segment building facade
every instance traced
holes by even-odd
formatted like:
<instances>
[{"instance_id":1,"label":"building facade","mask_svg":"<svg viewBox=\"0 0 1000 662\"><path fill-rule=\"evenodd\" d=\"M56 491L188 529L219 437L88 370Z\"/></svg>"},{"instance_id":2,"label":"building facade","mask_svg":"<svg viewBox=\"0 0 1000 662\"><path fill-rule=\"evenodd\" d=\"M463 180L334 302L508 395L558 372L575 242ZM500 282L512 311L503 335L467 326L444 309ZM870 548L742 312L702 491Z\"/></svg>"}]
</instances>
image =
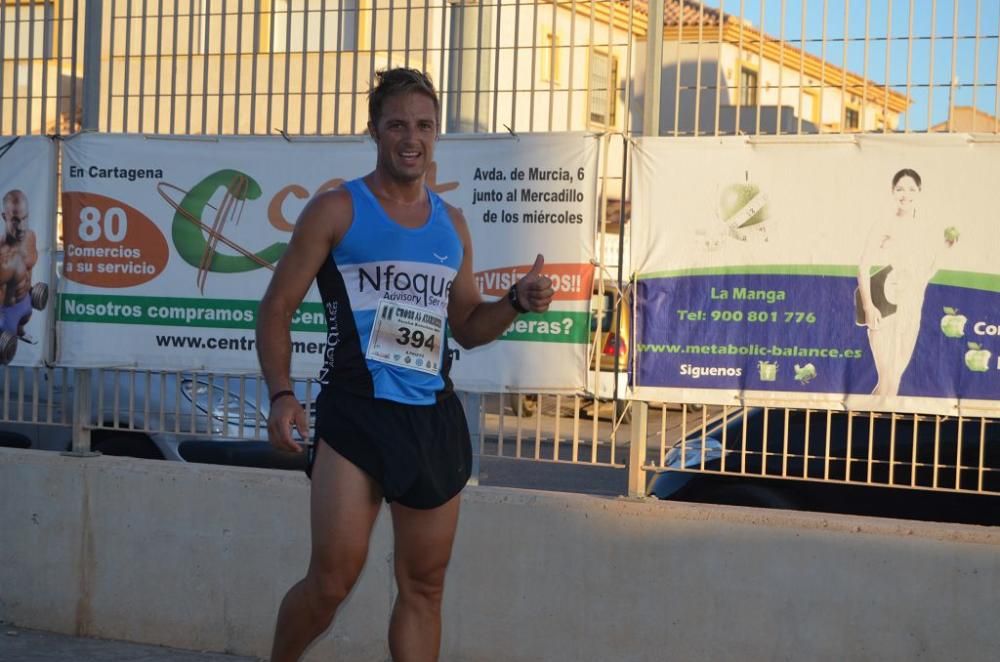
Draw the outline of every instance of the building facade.
<instances>
[{"instance_id":1,"label":"building facade","mask_svg":"<svg viewBox=\"0 0 1000 662\"><path fill-rule=\"evenodd\" d=\"M356 134L365 130L366 93L375 70L395 64L428 70L442 92L443 128L449 132L603 131L641 133L649 33L647 0L568 2L560 0L421 0L110 0L3 0L0 36L3 52L0 110L0 133L68 133L82 126L87 103L90 127L103 131L190 134ZM665 0L660 71L660 133L666 135L720 135L895 130L908 98L763 32L741 19L693 0Z\"/></svg>"}]
</instances>

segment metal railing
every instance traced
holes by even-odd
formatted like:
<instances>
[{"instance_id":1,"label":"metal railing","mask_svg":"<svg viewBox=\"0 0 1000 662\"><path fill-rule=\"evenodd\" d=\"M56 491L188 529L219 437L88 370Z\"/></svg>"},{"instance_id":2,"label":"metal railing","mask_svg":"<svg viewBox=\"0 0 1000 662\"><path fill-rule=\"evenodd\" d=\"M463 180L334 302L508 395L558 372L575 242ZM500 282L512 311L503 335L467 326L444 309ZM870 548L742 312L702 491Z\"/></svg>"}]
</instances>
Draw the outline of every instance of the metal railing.
<instances>
[{"instance_id":1,"label":"metal railing","mask_svg":"<svg viewBox=\"0 0 1000 662\"><path fill-rule=\"evenodd\" d=\"M641 134L654 113L662 135L701 135L884 131L950 131L1000 133L1000 96L997 91L1000 9L990 0L740 0L644 2L640 0L181 0L160 4L140 0L19 1L1 4L0 134L71 133L85 126L102 131L160 133L355 134L365 130L365 95L376 68L403 64L428 70L440 88L445 132L607 130ZM649 41L649 20L663 12L663 39ZM660 96L646 99L644 90L657 88ZM659 56L659 70L644 65Z\"/></svg>"},{"instance_id":2,"label":"metal railing","mask_svg":"<svg viewBox=\"0 0 1000 662\"><path fill-rule=\"evenodd\" d=\"M631 492L641 496L647 489L644 473L667 470L751 478L793 480L980 494L1000 494L1000 466L996 462L1000 423L995 419L776 408L723 407L664 403L622 403L622 408L581 395L505 393L489 394L461 393L479 456L574 465L603 466L627 471ZM164 458L184 459L178 445L189 440L243 441L267 439L264 384L258 376L184 372L172 373L128 369L8 368L0 368L0 424L15 431L41 428L42 448L90 452L92 434L100 435L95 449L107 443L123 443L117 433L140 445L150 439ZM303 379L295 386L311 420L319 384Z\"/></svg>"},{"instance_id":3,"label":"metal railing","mask_svg":"<svg viewBox=\"0 0 1000 662\"><path fill-rule=\"evenodd\" d=\"M672 136L946 131L1000 133L1000 4L986 0L718 0L714 2L614 0L183 0L153 3L146 0L67 0L0 3L0 134L68 134L84 129L114 132L270 134L356 134L365 130L366 92L376 68L404 64L428 70L440 89L444 132L598 131L625 136L653 133ZM984 465L995 421L781 409L767 411L626 402L609 415L587 411L593 401L584 396L533 394L537 412L525 412L526 398L505 393L482 397L473 410L482 455L628 468L630 492L643 493L646 470L672 469L996 494L996 467ZM138 394L174 388L173 406L181 407L183 377L138 371L92 371L4 368L2 422L54 427L76 424L78 448L87 449L89 430L174 434L181 432L263 439L262 420L219 430L198 429L198 413L156 407ZM617 241L608 226L626 221L627 160L611 140L602 155L600 242ZM258 403L260 381L246 376L222 376L223 388ZM111 403L116 416L76 416L60 397L73 386L87 413Z\"/></svg>"},{"instance_id":4,"label":"metal railing","mask_svg":"<svg viewBox=\"0 0 1000 662\"><path fill-rule=\"evenodd\" d=\"M668 413L668 405L659 405L661 428L650 433L646 466L649 470L671 469L689 472L706 472L756 478L804 480L833 483L1000 494L1000 464L996 463L1000 421L986 417L934 416L911 414L796 409L790 408L706 407L695 413L695 422L687 408ZM679 433L669 434L669 420Z\"/></svg>"},{"instance_id":5,"label":"metal railing","mask_svg":"<svg viewBox=\"0 0 1000 662\"><path fill-rule=\"evenodd\" d=\"M0 394L3 398L0 402L0 423L26 423L40 425L70 425L72 421L72 400L68 401L62 398L72 380L72 370L68 368L18 368L4 367L0 379Z\"/></svg>"}]
</instances>

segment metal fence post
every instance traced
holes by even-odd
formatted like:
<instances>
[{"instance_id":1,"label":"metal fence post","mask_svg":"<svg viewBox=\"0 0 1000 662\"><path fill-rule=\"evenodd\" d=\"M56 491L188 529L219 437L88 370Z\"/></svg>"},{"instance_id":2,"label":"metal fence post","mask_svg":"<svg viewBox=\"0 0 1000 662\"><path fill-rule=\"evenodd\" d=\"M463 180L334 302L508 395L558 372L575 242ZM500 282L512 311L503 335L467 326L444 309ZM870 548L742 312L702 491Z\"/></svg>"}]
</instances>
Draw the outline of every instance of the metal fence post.
<instances>
[{"instance_id":1,"label":"metal fence post","mask_svg":"<svg viewBox=\"0 0 1000 662\"><path fill-rule=\"evenodd\" d=\"M660 98L662 69L664 6L665 0L649 0L648 11L645 82L643 97L643 136L654 136L659 135L660 114Z\"/></svg>"},{"instance_id":2,"label":"metal fence post","mask_svg":"<svg viewBox=\"0 0 1000 662\"><path fill-rule=\"evenodd\" d=\"M479 485L480 463L482 440L482 394L467 392L462 394L461 400L469 430L472 449L472 466L470 478L468 482L469 485Z\"/></svg>"},{"instance_id":3,"label":"metal fence post","mask_svg":"<svg viewBox=\"0 0 1000 662\"><path fill-rule=\"evenodd\" d=\"M647 438L648 402L636 400L632 402L632 420L630 432L630 444L628 470L628 497L644 497L646 493L646 473L644 467L646 462Z\"/></svg>"},{"instance_id":4,"label":"metal fence post","mask_svg":"<svg viewBox=\"0 0 1000 662\"><path fill-rule=\"evenodd\" d=\"M95 456L100 454L91 451L91 395L90 391L91 385L91 371L87 369L76 369L74 377L72 448L70 455L81 457Z\"/></svg>"},{"instance_id":5,"label":"metal fence post","mask_svg":"<svg viewBox=\"0 0 1000 662\"><path fill-rule=\"evenodd\" d=\"M83 78L82 89L82 129L87 130L98 130L100 117L101 73L101 60L103 7L105 3L101 0L86 0L84 28Z\"/></svg>"}]
</instances>

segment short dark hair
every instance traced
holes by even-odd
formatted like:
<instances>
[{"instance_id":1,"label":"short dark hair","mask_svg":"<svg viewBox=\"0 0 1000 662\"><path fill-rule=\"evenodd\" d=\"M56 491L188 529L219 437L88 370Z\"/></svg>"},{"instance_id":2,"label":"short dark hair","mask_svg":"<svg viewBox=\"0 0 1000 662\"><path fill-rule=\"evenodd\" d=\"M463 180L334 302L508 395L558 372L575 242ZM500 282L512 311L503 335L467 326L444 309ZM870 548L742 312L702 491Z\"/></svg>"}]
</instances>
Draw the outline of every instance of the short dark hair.
<instances>
[{"instance_id":1,"label":"short dark hair","mask_svg":"<svg viewBox=\"0 0 1000 662\"><path fill-rule=\"evenodd\" d=\"M369 119L373 124L377 124L382 114L382 109L386 99L396 95L414 92L426 95L433 101L436 114L441 113L437 93L432 82L426 73L414 68L398 67L399 68L384 69L376 72L376 83L369 93Z\"/></svg>"},{"instance_id":2,"label":"short dark hair","mask_svg":"<svg viewBox=\"0 0 1000 662\"><path fill-rule=\"evenodd\" d=\"M918 187L918 189L922 189L922 183L920 175L913 169L904 168L897 172L892 179L892 187L894 188L902 178L907 177L912 178Z\"/></svg>"}]
</instances>

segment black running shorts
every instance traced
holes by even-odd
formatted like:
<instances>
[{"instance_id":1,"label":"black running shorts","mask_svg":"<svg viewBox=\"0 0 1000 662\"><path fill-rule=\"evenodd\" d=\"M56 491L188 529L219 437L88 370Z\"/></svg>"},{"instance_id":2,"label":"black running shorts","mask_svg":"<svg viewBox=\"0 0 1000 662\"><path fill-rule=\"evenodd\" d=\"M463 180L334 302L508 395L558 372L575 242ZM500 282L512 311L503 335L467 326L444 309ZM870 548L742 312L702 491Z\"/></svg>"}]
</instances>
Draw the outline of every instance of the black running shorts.
<instances>
[{"instance_id":1,"label":"black running shorts","mask_svg":"<svg viewBox=\"0 0 1000 662\"><path fill-rule=\"evenodd\" d=\"M387 502L395 501L410 508L431 509L444 504L461 491L471 475L471 443L465 415L458 397L450 392L432 405L410 405L384 399L365 397L326 387L321 391L316 403L316 443L324 442L366 473L380 486ZM315 457L310 457L309 473Z\"/></svg>"}]
</instances>

